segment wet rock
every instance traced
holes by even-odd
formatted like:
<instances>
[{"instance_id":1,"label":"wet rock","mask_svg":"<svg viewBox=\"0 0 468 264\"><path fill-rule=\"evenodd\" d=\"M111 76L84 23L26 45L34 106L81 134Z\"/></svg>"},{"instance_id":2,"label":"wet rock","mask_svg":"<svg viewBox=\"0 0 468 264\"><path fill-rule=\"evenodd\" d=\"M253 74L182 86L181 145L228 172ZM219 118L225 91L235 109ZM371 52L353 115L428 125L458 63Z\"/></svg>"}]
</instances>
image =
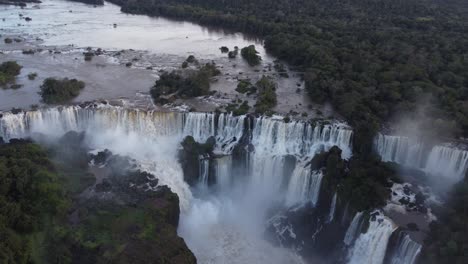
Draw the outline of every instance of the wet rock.
<instances>
[{"instance_id":1,"label":"wet rock","mask_svg":"<svg viewBox=\"0 0 468 264\"><path fill-rule=\"evenodd\" d=\"M182 149L179 153L179 160L182 166L184 173L184 179L189 185L193 186L199 182L201 176L199 170L201 160L201 156L204 159L212 159L214 156L213 151L216 141L214 137L210 137L204 144L196 142L192 136L188 136L181 142Z\"/></svg>"},{"instance_id":2,"label":"wet rock","mask_svg":"<svg viewBox=\"0 0 468 264\"><path fill-rule=\"evenodd\" d=\"M108 192L112 190L112 185L108 179L103 179L103 181L95 186L95 191L98 192Z\"/></svg>"},{"instance_id":3,"label":"wet rock","mask_svg":"<svg viewBox=\"0 0 468 264\"><path fill-rule=\"evenodd\" d=\"M72 1L79 2L92 5L96 6L99 5L104 5L104 0L69 0Z\"/></svg>"}]
</instances>

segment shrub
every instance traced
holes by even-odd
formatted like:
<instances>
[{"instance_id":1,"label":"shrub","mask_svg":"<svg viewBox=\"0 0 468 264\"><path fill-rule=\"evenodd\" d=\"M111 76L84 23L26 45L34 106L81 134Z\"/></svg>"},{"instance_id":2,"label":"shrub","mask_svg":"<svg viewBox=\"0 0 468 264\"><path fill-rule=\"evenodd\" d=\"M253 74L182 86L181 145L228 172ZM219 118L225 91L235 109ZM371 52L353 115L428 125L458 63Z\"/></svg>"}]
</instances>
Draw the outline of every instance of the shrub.
<instances>
[{"instance_id":1,"label":"shrub","mask_svg":"<svg viewBox=\"0 0 468 264\"><path fill-rule=\"evenodd\" d=\"M14 41L10 38L5 38L4 41L6 44L10 44Z\"/></svg>"},{"instance_id":2,"label":"shrub","mask_svg":"<svg viewBox=\"0 0 468 264\"><path fill-rule=\"evenodd\" d=\"M229 52L229 48L225 46L221 46L223 47L220 47L221 52L224 53L228 53Z\"/></svg>"},{"instance_id":3,"label":"shrub","mask_svg":"<svg viewBox=\"0 0 468 264\"><path fill-rule=\"evenodd\" d=\"M7 61L1 64L0 65L0 86L4 86L9 83L14 82L16 76L20 74L22 66L21 66L14 61Z\"/></svg>"},{"instance_id":4,"label":"shrub","mask_svg":"<svg viewBox=\"0 0 468 264\"><path fill-rule=\"evenodd\" d=\"M79 95L80 91L85 87L85 83L76 79L72 79L64 78L64 79L46 78L40 88L42 90L38 93L41 95L42 99L45 103L50 104L61 103L69 101Z\"/></svg>"},{"instance_id":5,"label":"shrub","mask_svg":"<svg viewBox=\"0 0 468 264\"><path fill-rule=\"evenodd\" d=\"M242 48L241 50L241 54L243 58L247 61L250 66L254 66L259 65L261 61L261 57L257 55L258 53L256 50L254 45L250 45L250 46Z\"/></svg>"},{"instance_id":6,"label":"shrub","mask_svg":"<svg viewBox=\"0 0 468 264\"><path fill-rule=\"evenodd\" d=\"M244 80L239 80L239 82L236 89L235 90L240 93L243 94L247 93L252 85L250 81L251 80L246 79Z\"/></svg>"},{"instance_id":7,"label":"shrub","mask_svg":"<svg viewBox=\"0 0 468 264\"><path fill-rule=\"evenodd\" d=\"M272 111L270 110L277 105L276 87L275 83L269 78L265 76L263 76L256 84L259 94L259 96L255 105L255 112L263 114L267 114Z\"/></svg>"}]
</instances>

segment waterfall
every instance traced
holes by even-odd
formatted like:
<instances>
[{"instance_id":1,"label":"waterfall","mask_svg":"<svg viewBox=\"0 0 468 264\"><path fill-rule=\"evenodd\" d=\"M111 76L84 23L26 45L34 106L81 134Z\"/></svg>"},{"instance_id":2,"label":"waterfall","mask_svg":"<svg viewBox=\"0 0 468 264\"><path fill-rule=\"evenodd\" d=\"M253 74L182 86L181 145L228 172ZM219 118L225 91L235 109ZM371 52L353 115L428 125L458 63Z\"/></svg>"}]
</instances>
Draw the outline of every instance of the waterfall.
<instances>
[{"instance_id":1,"label":"waterfall","mask_svg":"<svg viewBox=\"0 0 468 264\"><path fill-rule=\"evenodd\" d=\"M202 185L207 187L208 186L209 176L209 158L202 155L200 155L199 158L199 168L200 182Z\"/></svg>"},{"instance_id":2,"label":"waterfall","mask_svg":"<svg viewBox=\"0 0 468 264\"><path fill-rule=\"evenodd\" d=\"M252 132L252 143L255 147L255 152L268 153L274 153L278 155L314 156L316 153L329 150L333 146L338 146L343 152L343 158L349 158L352 152L351 147L351 143L352 131L346 125L339 123L323 125L318 125L314 126L308 123L299 121L292 121L288 123L277 119L265 117L260 117L254 121L254 128Z\"/></svg>"},{"instance_id":3,"label":"waterfall","mask_svg":"<svg viewBox=\"0 0 468 264\"><path fill-rule=\"evenodd\" d=\"M286 195L286 206L292 206L299 203L313 202L311 204L316 204L319 196L321 180L322 180L323 174L321 171L315 171L311 172L310 168L306 167L302 164L297 165L293 173L289 183Z\"/></svg>"},{"instance_id":4,"label":"waterfall","mask_svg":"<svg viewBox=\"0 0 468 264\"><path fill-rule=\"evenodd\" d=\"M217 149L222 150L221 152L226 153L231 153L236 144L240 140L244 133L244 125L246 116L242 116L236 117L231 114L220 114L218 118L217 131L216 135L217 143Z\"/></svg>"},{"instance_id":5,"label":"waterfall","mask_svg":"<svg viewBox=\"0 0 468 264\"><path fill-rule=\"evenodd\" d=\"M463 178L468 167L468 151L442 146L435 146L431 151L428 158L424 171L431 174L440 175L446 179L455 182L459 181Z\"/></svg>"},{"instance_id":6,"label":"waterfall","mask_svg":"<svg viewBox=\"0 0 468 264\"><path fill-rule=\"evenodd\" d=\"M185 124L183 128L183 136L189 135L193 136L196 141L200 142L204 142L211 136L215 136L215 115L210 113L201 113L189 112L185 117Z\"/></svg>"},{"instance_id":7,"label":"waterfall","mask_svg":"<svg viewBox=\"0 0 468 264\"><path fill-rule=\"evenodd\" d=\"M464 176L468 168L468 151L454 147L442 145L436 145L428 148L424 143L417 140L413 140L407 137L385 135L379 134L375 141L375 149L381 157L383 161L391 161L408 167L422 170L429 174L437 177L441 177L453 183L461 180ZM427 149L430 151L425 151Z\"/></svg>"},{"instance_id":8,"label":"waterfall","mask_svg":"<svg viewBox=\"0 0 468 264\"><path fill-rule=\"evenodd\" d=\"M328 222L332 222L334 218L336 205L337 197L337 193L335 193L332 199L332 203L331 203L329 215L328 220Z\"/></svg>"},{"instance_id":9,"label":"waterfall","mask_svg":"<svg viewBox=\"0 0 468 264\"><path fill-rule=\"evenodd\" d=\"M363 213L361 212L357 212L349 226L345 235L344 241L345 245L350 246L356 238L358 234L360 231L361 219L363 215Z\"/></svg>"},{"instance_id":10,"label":"waterfall","mask_svg":"<svg viewBox=\"0 0 468 264\"><path fill-rule=\"evenodd\" d=\"M383 161L387 162L389 161L398 163L407 166L414 166L419 167L422 163L422 158L424 145L420 142L416 140L413 140L407 137L396 136L392 136L379 134L376 140L376 145L377 151L380 155Z\"/></svg>"},{"instance_id":11,"label":"waterfall","mask_svg":"<svg viewBox=\"0 0 468 264\"><path fill-rule=\"evenodd\" d=\"M398 236L398 245L393 255L390 264L414 264L421 250L421 245L413 241L407 233L401 232Z\"/></svg>"},{"instance_id":12,"label":"waterfall","mask_svg":"<svg viewBox=\"0 0 468 264\"><path fill-rule=\"evenodd\" d=\"M396 229L390 219L389 219L380 213L379 214L371 217L368 229L366 233L361 233L354 243L348 254L349 264L379 264L383 263L389 239L392 233Z\"/></svg>"},{"instance_id":13,"label":"waterfall","mask_svg":"<svg viewBox=\"0 0 468 264\"><path fill-rule=\"evenodd\" d=\"M232 160L232 156L228 155L216 159L216 179L218 187L222 190L224 190L228 189L231 185L231 180Z\"/></svg>"}]
</instances>

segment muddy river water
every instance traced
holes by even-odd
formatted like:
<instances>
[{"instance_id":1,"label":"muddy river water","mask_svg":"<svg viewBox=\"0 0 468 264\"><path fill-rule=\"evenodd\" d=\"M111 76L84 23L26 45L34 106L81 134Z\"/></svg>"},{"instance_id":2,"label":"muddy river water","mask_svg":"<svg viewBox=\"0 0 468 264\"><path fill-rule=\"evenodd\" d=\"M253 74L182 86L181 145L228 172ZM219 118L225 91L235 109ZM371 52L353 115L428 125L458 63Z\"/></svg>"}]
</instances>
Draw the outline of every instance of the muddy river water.
<instances>
[{"instance_id":1,"label":"muddy river water","mask_svg":"<svg viewBox=\"0 0 468 264\"><path fill-rule=\"evenodd\" d=\"M297 73L288 70L290 78L280 77L272 67L275 58L266 53L261 39L254 38L238 33L204 27L193 23L146 16L123 14L118 6L106 2L104 6L97 7L80 3L57 0L45 0L40 4L33 4L23 8L12 6L0 6L0 33L2 37L19 38L23 41L6 44L0 39L0 61L15 60L24 67L16 82L23 86L19 89L0 89L0 110L8 110L12 108L26 108L41 104L38 94L40 84L46 77L62 77L77 78L85 81L86 87L73 102L79 102L104 99L125 99L143 104L151 104L147 95L150 88L163 70L178 69L187 56L193 55L202 62L214 61L222 71L222 75L217 77L211 89L219 92L210 98L202 98L178 103L187 104L201 111L208 111L237 99L246 100L252 105L256 102L254 97L242 95L234 91L239 79L249 78L254 81L264 75L272 76L277 82L278 105L275 110L282 113L293 111L299 113L308 113L309 118L319 110L327 117L332 111L326 107L312 105L305 95L303 82ZM232 49L236 46L240 48L254 44L262 59L262 64L255 67L248 66L242 58L229 59L226 54L221 53L219 47L224 46ZM95 57L92 61L84 61L83 53L87 47L100 48L105 51L103 55ZM35 71L38 75L35 81L28 80L27 74ZM35 54L23 54L22 52L30 49L35 50ZM30 17L33 21L26 22L24 17ZM124 65L129 62L133 62L131 68Z\"/></svg>"}]
</instances>

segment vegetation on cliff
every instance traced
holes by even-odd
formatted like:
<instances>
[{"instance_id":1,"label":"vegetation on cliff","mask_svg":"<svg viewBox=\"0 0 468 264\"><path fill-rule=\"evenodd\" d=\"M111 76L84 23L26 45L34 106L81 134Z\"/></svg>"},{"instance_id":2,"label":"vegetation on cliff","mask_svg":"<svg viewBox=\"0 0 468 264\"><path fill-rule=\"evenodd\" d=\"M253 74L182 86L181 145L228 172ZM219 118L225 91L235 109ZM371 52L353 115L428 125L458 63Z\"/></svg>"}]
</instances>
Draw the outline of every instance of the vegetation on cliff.
<instances>
[{"instance_id":1,"label":"vegetation on cliff","mask_svg":"<svg viewBox=\"0 0 468 264\"><path fill-rule=\"evenodd\" d=\"M101 263L196 263L196 259L186 246L183 240L176 235L179 216L179 199L167 186L157 186L157 180L153 175L130 168L126 158L109 155L104 165L109 174L99 183L93 187L96 179L90 180L87 171L88 157L86 148L82 146L84 134L69 132L47 151L30 141L14 140L7 144L0 144L0 205L0 262L11 264L22 263L75 264ZM91 187L94 192L82 192ZM149 190L148 185L155 189Z\"/></svg>"},{"instance_id":2,"label":"vegetation on cliff","mask_svg":"<svg viewBox=\"0 0 468 264\"><path fill-rule=\"evenodd\" d=\"M184 174L184 179L189 185L193 186L200 182L200 178L201 176L199 171L201 159L210 159L214 156L213 151L217 140L213 137L208 138L205 143L199 143L191 136L187 136L181 143L182 148L178 155L179 163L180 161ZM208 179L209 184L213 183L214 179Z\"/></svg>"},{"instance_id":3,"label":"vegetation on cliff","mask_svg":"<svg viewBox=\"0 0 468 264\"><path fill-rule=\"evenodd\" d=\"M452 191L449 201L441 209L443 211L439 213L440 217L437 221L431 223L429 235L424 242L423 250L420 258L419 263L466 263L468 259L467 251L468 247L468 241L467 237L468 231L468 172L464 180L457 184Z\"/></svg>"},{"instance_id":4,"label":"vegetation on cliff","mask_svg":"<svg viewBox=\"0 0 468 264\"><path fill-rule=\"evenodd\" d=\"M384 206L390 197L392 182L400 182L396 171L388 164L381 162L379 158L363 160L357 156L351 157L349 161L341 159L341 150L335 146L328 151L317 155L312 159L311 164L313 169L325 168L325 173L323 179L323 187L329 195L337 192L341 200L348 202L350 207L356 212L360 211L371 210Z\"/></svg>"},{"instance_id":5,"label":"vegetation on cliff","mask_svg":"<svg viewBox=\"0 0 468 264\"><path fill-rule=\"evenodd\" d=\"M0 263L33 263L36 243L40 233L44 231L53 219L64 214L68 205L60 178L43 149L29 141L13 140L10 144L0 144L0 238Z\"/></svg>"}]
</instances>

